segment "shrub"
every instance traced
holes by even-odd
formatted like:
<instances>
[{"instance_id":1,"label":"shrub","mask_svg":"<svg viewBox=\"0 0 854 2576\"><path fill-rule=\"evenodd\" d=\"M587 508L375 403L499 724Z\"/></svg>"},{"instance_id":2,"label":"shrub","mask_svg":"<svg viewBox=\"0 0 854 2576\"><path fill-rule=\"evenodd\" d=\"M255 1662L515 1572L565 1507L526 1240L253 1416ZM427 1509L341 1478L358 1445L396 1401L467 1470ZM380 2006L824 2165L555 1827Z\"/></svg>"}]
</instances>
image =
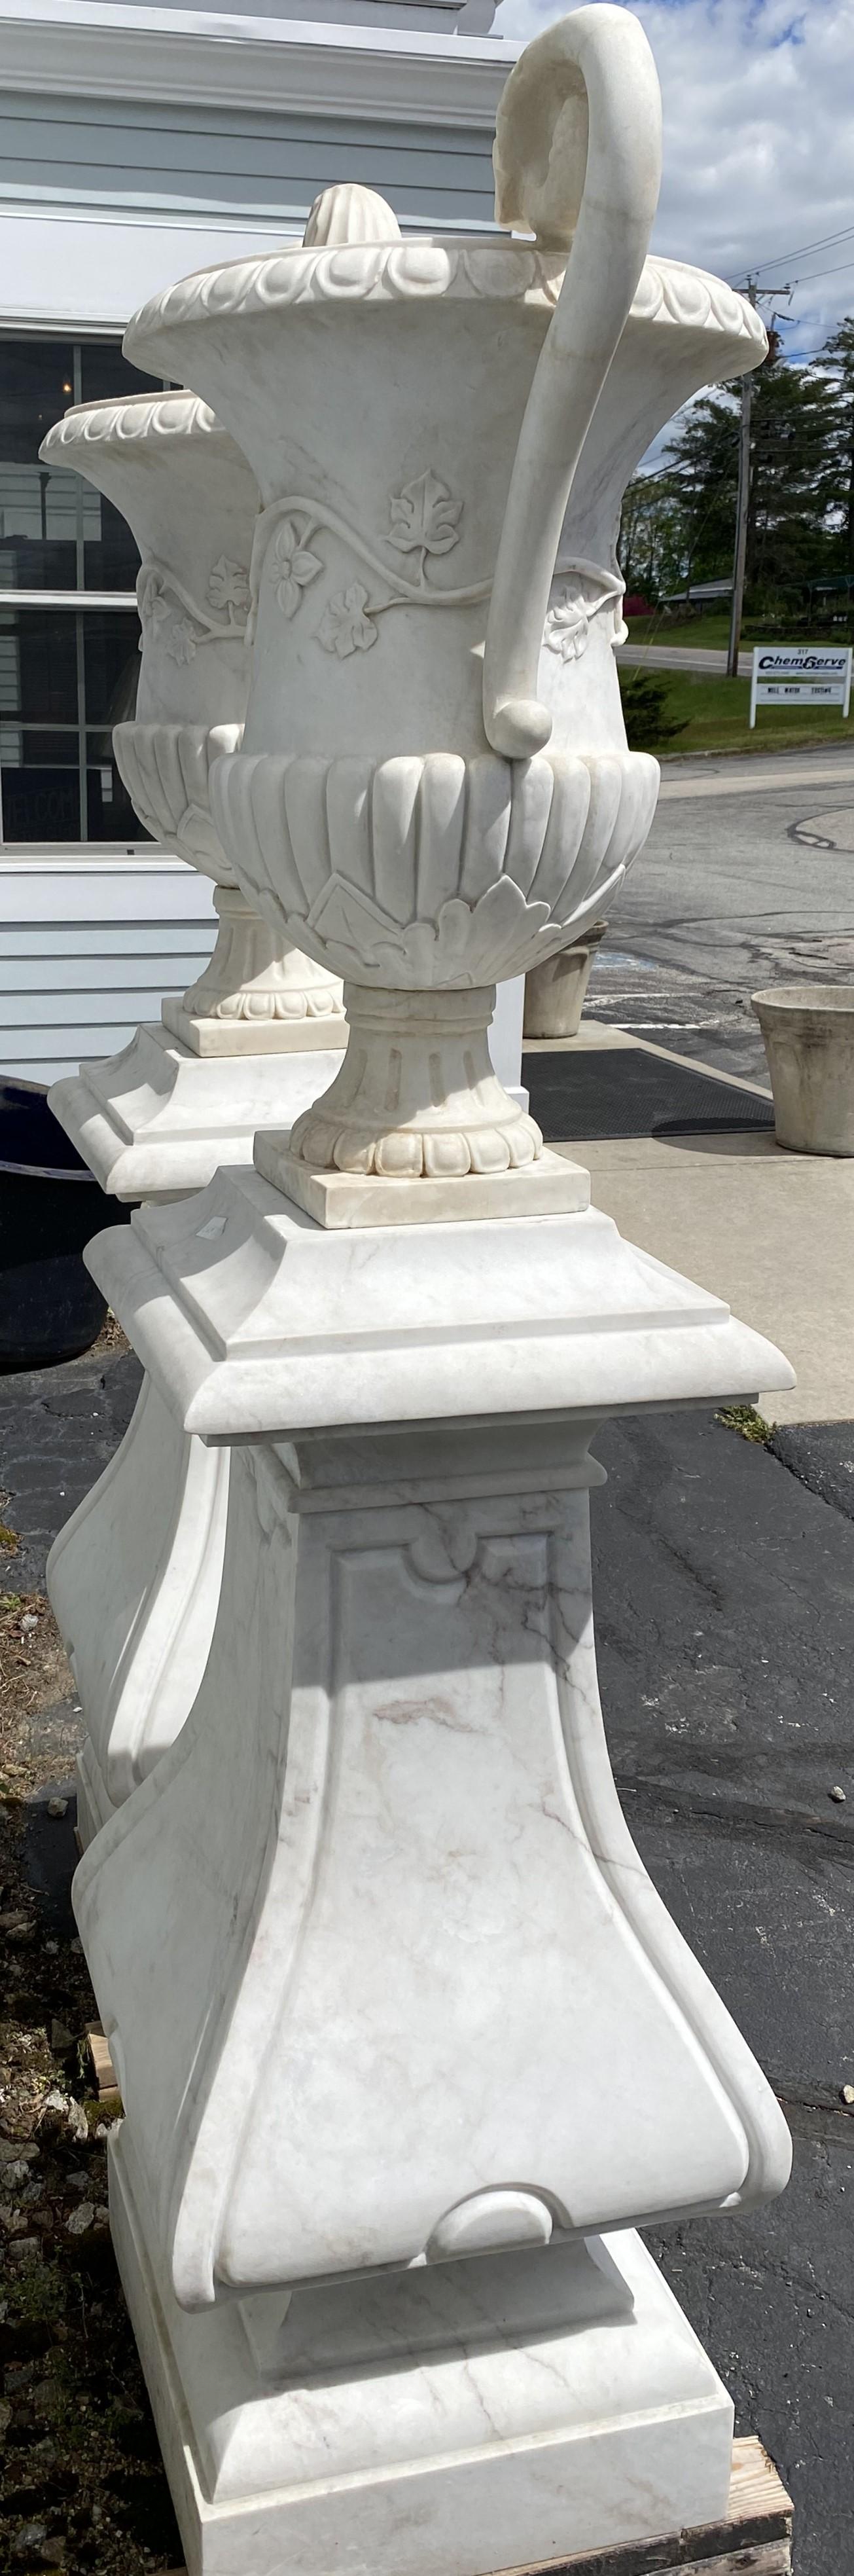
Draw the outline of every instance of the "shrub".
<instances>
[{"instance_id":1,"label":"shrub","mask_svg":"<svg viewBox=\"0 0 854 2576\"><path fill-rule=\"evenodd\" d=\"M634 750L656 750L684 730L688 719L673 718L668 712L669 686L666 678L640 669L622 666L619 671L619 684L629 747Z\"/></svg>"}]
</instances>

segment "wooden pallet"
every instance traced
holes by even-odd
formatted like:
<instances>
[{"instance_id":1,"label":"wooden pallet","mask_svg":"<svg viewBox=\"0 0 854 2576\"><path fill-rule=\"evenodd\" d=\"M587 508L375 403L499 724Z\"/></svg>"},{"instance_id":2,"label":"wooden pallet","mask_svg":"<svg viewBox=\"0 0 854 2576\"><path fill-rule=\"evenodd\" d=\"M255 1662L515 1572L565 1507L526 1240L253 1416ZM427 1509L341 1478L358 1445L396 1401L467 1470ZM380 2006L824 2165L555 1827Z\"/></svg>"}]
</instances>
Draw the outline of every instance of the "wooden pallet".
<instances>
[{"instance_id":1,"label":"wooden pallet","mask_svg":"<svg viewBox=\"0 0 854 2576\"><path fill-rule=\"evenodd\" d=\"M548 2562L547 2566L504 2571L504 2576L791 2576L792 2503L771 2461L757 2437L735 2441L727 2520L653 2540L637 2542ZM168 2576L187 2576L184 2568L168 2571Z\"/></svg>"}]
</instances>

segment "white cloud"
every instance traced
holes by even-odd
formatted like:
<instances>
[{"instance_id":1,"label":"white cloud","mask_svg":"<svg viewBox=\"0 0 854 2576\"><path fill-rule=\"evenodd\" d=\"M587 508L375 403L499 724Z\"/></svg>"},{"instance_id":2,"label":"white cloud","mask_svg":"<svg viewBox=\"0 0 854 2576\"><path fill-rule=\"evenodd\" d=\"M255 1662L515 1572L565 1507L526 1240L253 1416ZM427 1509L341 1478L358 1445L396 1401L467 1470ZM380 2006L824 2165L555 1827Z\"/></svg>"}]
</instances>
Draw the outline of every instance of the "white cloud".
<instances>
[{"instance_id":1,"label":"white cloud","mask_svg":"<svg viewBox=\"0 0 854 2576\"><path fill-rule=\"evenodd\" d=\"M814 351L842 315L854 308L854 0L634 0L655 52L662 87L665 123L664 180L653 245L666 254L699 263L740 284L749 268L761 268L760 285L798 280L783 344L792 355ZM528 38L565 13L558 0L503 0L495 32ZM852 238L803 257L800 248L848 228Z\"/></svg>"}]
</instances>

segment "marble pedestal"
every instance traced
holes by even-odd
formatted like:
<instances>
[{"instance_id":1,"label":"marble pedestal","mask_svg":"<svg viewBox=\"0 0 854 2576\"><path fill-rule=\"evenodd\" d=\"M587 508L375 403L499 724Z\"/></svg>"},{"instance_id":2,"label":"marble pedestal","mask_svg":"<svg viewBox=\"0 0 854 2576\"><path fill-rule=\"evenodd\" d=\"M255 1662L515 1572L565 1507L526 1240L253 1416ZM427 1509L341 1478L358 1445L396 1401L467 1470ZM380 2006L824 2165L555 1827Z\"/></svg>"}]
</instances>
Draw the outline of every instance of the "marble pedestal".
<instances>
[{"instance_id":1,"label":"marble pedestal","mask_svg":"<svg viewBox=\"0 0 854 2576\"><path fill-rule=\"evenodd\" d=\"M78 1827L84 1847L150 1769L183 1726L204 1672L219 1599L230 1457L186 1433L147 1379L129 1430L107 1470L60 1533L48 1557L47 1588L77 1682L87 1735L78 1764ZM174 1031L189 1020L183 1002L163 1005L171 1025L143 1025L119 1057L85 1066L50 1091L51 1107L104 1188L120 1198L167 1202L204 1186L219 1166L251 1162L255 1131L289 1126L333 1077L343 1048L330 1046L329 1018L284 1023L193 1021L193 1045L179 1043ZM490 1046L507 1088L519 1095L523 982L519 977L499 987ZM566 1192L569 1167L560 1164L557 1175Z\"/></svg>"},{"instance_id":2,"label":"marble pedestal","mask_svg":"<svg viewBox=\"0 0 854 2576\"><path fill-rule=\"evenodd\" d=\"M228 1488L228 1451L213 1452L184 1431L146 1379L131 1425L113 1461L58 1536L48 1559L47 1588L77 1682L87 1735L78 1763L78 1827L84 1847L179 1732L196 1695L209 1650L219 1594ZM341 1057L344 1025L340 1018L261 1025L195 1021L186 1044L163 1024L143 1025L118 1057L86 1064L52 1088L49 1104L104 1188L121 1199L168 1201L204 1186L221 1163L250 1162L256 1130L285 1119L289 1125L333 1076Z\"/></svg>"},{"instance_id":3,"label":"marble pedestal","mask_svg":"<svg viewBox=\"0 0 854 2576\"><path fill-rule=\"evenodd\" d=\"M326 1234L253 1171L221 1173L199 1200L143 1211L86 1255L178 1425L232 1452L218 1616L203 1681L184 1731L86 1852L74 1882L74 1907L127 2113L111 2165L112 2224L192 2576L330 2576L473 2576L724 2517L733 2424L728 2398L632 2231L645 2222L741 2208L783 2187L790 2154L786 2125L757 2065L649 1882L618 1806L597 1694L587 1539L592 1433L614 1411L735 1397L792 1381L785 1361L718 1301L626 1244L599 1213Z\"/></svg>"}]
</instances>

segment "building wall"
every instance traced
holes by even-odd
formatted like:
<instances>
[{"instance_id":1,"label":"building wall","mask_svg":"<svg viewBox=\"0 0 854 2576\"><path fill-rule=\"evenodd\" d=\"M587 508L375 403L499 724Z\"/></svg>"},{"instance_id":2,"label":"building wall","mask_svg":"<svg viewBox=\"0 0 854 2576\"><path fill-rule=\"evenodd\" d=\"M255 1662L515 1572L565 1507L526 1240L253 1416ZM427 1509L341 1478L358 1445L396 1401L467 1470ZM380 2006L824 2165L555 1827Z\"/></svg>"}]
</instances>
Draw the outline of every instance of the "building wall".
<instances>
[{"instance_id":1,"label":"building wall","mask_svg":"<svg viewBox=\"0 0 854 2576\"><path fill-rule=\"evenodd\" d=\"M198 974L212 951L216 925L210 884L176 856L72 851L64 856L54 847L6 855L0 865L0 1073L44 1084L75 1070L81 1058L109 1056L127 1044L139 1022L158 1020L164 996L183 992Z\"/></svg>"},{"instance_id":2,"label":"building wall","mask_svg":"<svg viewBox=\"0 0 854 2576\"><path fill-rule=\"evenodd\" d=\"M128 315L161 286L199 267L267 249L301 231L313 196L332 180L359 180L386 195L405 230L489 229L493 221L492 133L496 100L517 48L422 30L423 12L400 9L397 26L355 23L362 13L342 0L324 0L318 25L208 13L188 29L186 18L147 7L100 11L84 0L0 0L0 333L74 341L80 373L80 341L102 339L84 395L114 389L94 379L111 331L115 352ZM0 820L0 1071L49 1082L87 1056L110 1054L127 1042L139 1020L159 1017L161 999L192 982L213 942L211 889L173 856L145 846L3 844ZM520 996L507 993L499 1045L505 1079L518 1080ZM43 617L36 592L0 591L0 629ZM133 630L131 570L109 605L117 641ZM119 810L115 801L98 821L117 836L134 825ZM69 597L53 606L65 625L78 610ZM110 748L93 735L95 770ZM50 639L45 623L33 632L47 657ZM78 611L91 622L93 610L81 590ZM109 720L99 705L91 723Z\"/></svg>"},{"instance_id":3,"label":"building wall","mask_svg":"<svg viewBox=\"0 0 854 2576\"><path fill-rule=\"evenodd\" d=\"M0 92L0 207L93 216L121 212L125 218L182 217L244 229L247 222L299 231L317 190L338 180L360 181L386 194L403 226L436 229L489 227L493 220L493 181L489 135L467 127L441 133L425 125L328 117L308 119L274 108L267 114L211 107L171 109L164 103L72 99Z\"/></svg>"}]
</instances>

